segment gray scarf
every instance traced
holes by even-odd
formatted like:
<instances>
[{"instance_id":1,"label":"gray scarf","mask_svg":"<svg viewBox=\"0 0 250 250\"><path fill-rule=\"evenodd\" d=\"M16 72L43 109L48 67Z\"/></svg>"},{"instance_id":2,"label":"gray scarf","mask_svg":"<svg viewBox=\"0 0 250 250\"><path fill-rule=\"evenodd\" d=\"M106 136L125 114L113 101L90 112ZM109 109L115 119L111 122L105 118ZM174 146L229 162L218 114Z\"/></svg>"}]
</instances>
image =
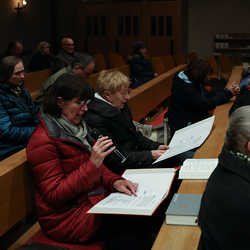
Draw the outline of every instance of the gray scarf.
<instances>
[{"instance_id":1,"label":"gray scarf","mask_svg":"<svg viewBox=\"0 0 250 250\"><path fill-rule=\"evenodd\" d=\"M47 114L59 127L63 128L69 132L71 134L81 140L84 146L91 152L92 150L92 148L88 141L86 140L87 130L85 122L82 119L80 123L80 124L77 125L71 122L63 115L62 115L58 118L53 117Z\"/></svg>"}]
</instances>

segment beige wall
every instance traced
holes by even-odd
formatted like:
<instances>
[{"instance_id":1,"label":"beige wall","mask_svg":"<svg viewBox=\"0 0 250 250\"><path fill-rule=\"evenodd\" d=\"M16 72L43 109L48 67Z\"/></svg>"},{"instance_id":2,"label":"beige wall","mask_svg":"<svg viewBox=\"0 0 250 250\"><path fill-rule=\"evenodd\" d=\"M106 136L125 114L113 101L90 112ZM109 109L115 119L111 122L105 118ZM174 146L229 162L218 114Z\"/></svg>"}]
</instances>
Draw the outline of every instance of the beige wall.
<instances>
[{"instance_id":1,"label":"beige wall","mask_svg":"<svg viewBox=\"0 0 250 250\"><path fill-rule=\"evenodd\" d=\"M214 51L214 33L250 33L248 26L249 20L250 0L242 0L238 1L234 0L189 0L188 15L188 51L190 52L195 51L199 58L204 58L213 55Z\"/></svg>"}]
</instances>

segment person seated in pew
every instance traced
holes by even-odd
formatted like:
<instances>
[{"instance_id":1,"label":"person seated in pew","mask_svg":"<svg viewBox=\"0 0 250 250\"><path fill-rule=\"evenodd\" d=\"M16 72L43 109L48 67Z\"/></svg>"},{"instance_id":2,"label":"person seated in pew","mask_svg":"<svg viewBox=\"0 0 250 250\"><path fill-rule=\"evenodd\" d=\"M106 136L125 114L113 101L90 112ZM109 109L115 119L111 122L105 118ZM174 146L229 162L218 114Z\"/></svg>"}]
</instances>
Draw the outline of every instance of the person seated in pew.
<instances>
[{"instance_id":1,"label":"person seated in pew","mask_svg":"<svg viewBox=\"0 0 250 250\"><path fill-rule=\"evenodd\" d=\"M98 91L95 95L95 98L89 103L89 110L84 117L89 126L93 129L94 128L98 129L104 136L108 136L113 141L117 148L126 159L123 163L121 159L117 158L115 154L111 154L105 158L104 162L110 170L121 175L126 168L137 168L151 166L154 160L160 157L169 147L160 143L151 140L142 135L141 131L137 131L132 121L133 121L132 115L128 106L127 102L129 98L129 92L130 80L122 73L118 71L110 72L102 70L97 80Z\"/></svg>"},{"instance_id":2,"label":"person seated in pew","mask_svg":"<svg viewBox=\"0 0 250 250\"><path fill-rule=\"evenodd\" d=\"M48 90L54 83L59 76L65 73L69 73L74 74L80 76L85 79L88 79L93 72L95 68L95 62L94 58L87 54L82 55L81 53L79 56L75 58L73 62L68 66L62 69L55 73L45 81L43 83L40 89L37 97L34 102L37 108L42 109L42 102L44 97Z\"/></svg>"},{"instance_id":3,"label":"person seated in pew","mask_svg":"<svg viewBox=\"0 0 250 250\"><path fill-rule=\"evenodd\" d=\"M202 234L201 238L204 250L229 249L249 249L249 241L250 229L249 225L250 217L249 209L250 205L250 198L249 194L250 186L250 129L250 105L236 109L230 118L229 125L226 133L224 145L219 156L219 163L211 175L207 182L206 188L203 195L198 219Z\"/></svg>"},{"instance_id":4,"label":"person seated in pew","mask_svg":"<svg viewBox=\"0 0 250 250\"><path fill-rule=\"evenodd\" d=\"M153 79L159 75L156 72L152 71L152 66L150 62L147 58L146 56L147 50L147 43L146 45L143 41L139 41L134 44L132 55L128 58L128 64L130 65L130 69L132 81L132 88L136 88L145 83Z\"/></svg>"},{"instance_id":5,"label":"person seated in pew","mask_svg":"<svg viewBox=\"0 0 250 250\"><path fill-rule=\"evenodd\" d=\"M46 95L43 102L43 110L39 115L40 121L33 133L27 146L27 157L34 179L36 189L35 200L37 217L43 232L55 241L72 243L91 242L106 242L109 249L118 249L122 250L132 249L137 250L141 242L147 241L151 231L152 217L136 216L109 215L87 214L88 210L110 192L119 191L129 195L136 195L138 184L133 183L110 171L103 163L104 158L115 150L113 142L105 136L94 142L89 129L82 117L88 110L89 101L93 99L94 91L90 84L77 75L66 73L59 76Z\"/></svg>"},{"instance_id":6,"label":"person seated in pew","mask_svg":"<svg viewBox=\"0 0 250 250\"><path fill-rule=\"evenodd\" d=\"M65 37L67 38L63 38L61 42L61 48L58 54L55 56L54 61L54 73L65 67L69 66L74 60L75 59L81 55L79 53L74 51L74 42L71 38Z\"/></svg>"},{"instance_id":7,"label":"person seated in pew","mask_svg":"<svg viewBox=\"0 0 250 250\"><path fill-rule=\"evenodd\" d=\"M31 72L48 69L53 67L53 62L54 58L52 54L50 52L50 44L47 42L43 41L39 43L31 59L30 64L30 68Z\"/></svg>"},{"instance_id":8,"label":"person seated in pew","mask_svg":"<svg viewBox=\"0 0 250 250\"><path fill-rule=\"evenodd\" d=\"M250 83L246 84L248 85L244 85L241 87L239 95L237 96L234 102L229 111L229 116L231 116L234 111L240 107L248 105L250 105Z\"/></svg>"},{"instance_id":9,"label":"person seated in pew","mask_svg":"<svg viewBox=\"0 0 250 250\"><path fill-rule=\"evenodd\" d=\"M23 87L24 81L24 68L22 59L14 56L9 56L3 58L0 63L0 160L2 160L22 149L26 147L28 141L34 129L38 122L38 110L35 106L32 100L28 91Z\"/></svg>"},{"instance_id":10,"label":"person seated in pew","mask_svg":"<svg viewBox=\"0 0 250 250\"><path fill-rule=\"evenodd\" d=\"M213 72L212 68L206 60L198 59L188 64L187 71L177 72L173 79L173 84L171 90L172 94L171 95L168 111L164 116L168 118L168 122L171 132L172 137L176 131L187 126L200 121L208 117L208 112L212 110L217 106L227 102L234 96L238 95L240 90L234 81L226 90L219 91L215 93L207 91L204 86L205 86L210 76ZM191 150L177 156L178 159L181 165L185 159L194 157L195 150Z\"/></svg>"}]
</instances>

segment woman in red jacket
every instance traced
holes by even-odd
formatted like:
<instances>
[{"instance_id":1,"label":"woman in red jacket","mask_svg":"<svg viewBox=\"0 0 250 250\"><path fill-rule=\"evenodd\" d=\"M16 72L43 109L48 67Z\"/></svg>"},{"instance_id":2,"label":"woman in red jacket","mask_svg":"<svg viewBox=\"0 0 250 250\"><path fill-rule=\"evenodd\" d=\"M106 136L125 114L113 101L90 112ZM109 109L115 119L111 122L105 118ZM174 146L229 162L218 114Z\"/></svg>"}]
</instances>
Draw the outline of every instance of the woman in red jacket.
<instances>
[{"instance_id":1,"label":"woman in red jacket","mask_svg":"<svg viewBox=\"0 0 250 250\"><path fill-rule=\"evenodd\" d=\"M99 231L109 232L105 228L105 222L101 227L102 221L101 215L89 214L85 214L89 209L99 201L104 198L107 193L116 190L123 192L129 195L136 195L137 184L124 179L120 176L110 171L102 163L105 156L109 154L116 148L112 146L112 141L106 137L97 140L95 144L92 137L89 134L89 130L85 123L82 119L82 115L88 110L87 104L93 97L94 92L91 86L84 80L80 77L70 74L64 74L57 78L55 83L50 89L44 100L43 106L44 110L39 115L40 121L33 133L29 141L27 148L27 155L30 166L33 173L36 189L36 196L35 194L37 216L42 229L48 236L57 241L73 243L76 242L85 242L91 240L103 240L99 235ZM112 233L108 234L104 240L109 245L116 249L136 249L138 242L134 241L138 235L133 235L134 230L129 230L132 225L127 224L127 229L119 231L115 228L111 228ZM122 228L124 223L119 222L119 216L113 221ZM119 237L121 233L124 234L125 230L127 235L122 235L124 242ZM109 225L109 221L106 216L105 220Z\"/></svg>"}]
</instances>

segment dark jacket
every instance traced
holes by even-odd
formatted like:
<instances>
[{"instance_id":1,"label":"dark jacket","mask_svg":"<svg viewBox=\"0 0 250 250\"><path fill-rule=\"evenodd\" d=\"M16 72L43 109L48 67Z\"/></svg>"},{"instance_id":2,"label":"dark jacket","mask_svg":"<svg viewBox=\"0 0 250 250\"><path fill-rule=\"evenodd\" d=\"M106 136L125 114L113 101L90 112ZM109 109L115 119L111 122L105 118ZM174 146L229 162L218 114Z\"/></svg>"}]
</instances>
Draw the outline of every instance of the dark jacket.
<instances>
[{"instance_id":1,"label":"dark jacket","mask_svg":"<svg viewBox=\"0 0 250 250\"><path fill-rule=\"evenodd\" d=\"M67 53L65 50L61 49L59 53L55 56L54 61L54 69L53 67L54 72L56 72L65 67L69 66L74 60L74 59L80 55L78 52L74 52L71 54Z\"/></svg>"},{"instance_id":2,"label":"dark jacket","mask_svg":"<svg viewBox=\"0 0 250 250\"><path fill-rule=\"evenodd\" d=\"M239 94L236 98L235 102L234 103L229 111L229 112L230 117L232 113L238 108L246 105L250 105L250 91L249 86L243 85L245 86L242 86Z\"/></svg>"},{"instance_id":3,"label":"dark jacket","mask_svg":"<svg viewBox=\"0 0 250 250\"><path fill-rule=\"evenodd\" d=\"M250 226L249 228L250 216L249 210L250 204L250 165L224 148L223 148L219 158L219 164L209 178L202 200L199 216L199 222L202 232L202 241L204 246L203 250L236 250L234 249L246 250L250 248L249 244Z\"/></svg>"},{"instance_id":4,"label":"dark jacket","mask_svg":"<svg viewBox=\"0 0 250 250\"><path fill-rule=\"evenodd\" d=\"M33 73L33 71L37 71L51 68L53 67L53 63L54 59L52 55L48 54L44 54L44 55L40 52L36 52L32 57L30 63L30 69Z\"/></svg>"},{"instance_id":5,"label":"dark jacket","mask_svg":"<svg viewBox=\"0 0 250 250\"><path fill-rule=\"evenodd\" d=\"M17 97L10 89L10 87L0 83L0 159L3 159L12 153L24 148L27 144L30 137L34 129L38 122L38 109L36 109L28 91L22 86L20 87L21 91L20 97Z\"/></svg>"},{"instance_id":6,"label":"dark jacket","mask_svg":"<svg viewBox=\"0 0 250 250\"><path fill-rule=\"evenodd\" d=\"M184 80L179 77L179 72L177 72L173 78L172 93L171 97L168 111L165 115L168 119L168 123L170 127L172 136L175 132L175 131L194 123L198 122L208 117L208 111L213 110L216 106L220 105L229 101L233 96L232 92L228 90L225 90L214 93L207 91L203 85L198 88L192 83ZM182 75L184 75L182 71Z\"/></svg>"},{"instance_id":7,"label":"dark jacket","mask_svg":"<svg viewBox=\"0 0 250 250\"><path fill-rule=\"evenodd\" d=\"M151 141L142 135L141 132L137 131L132 121L132 116L127 104L125 106L121 111L109 104L99 99L94 98L88 106L89 111L86 114L85 119L88 125L92 128L96 128L101 131L104 136L111 138L114 144L117 148L127 159L124 164L121 164L119 160L112 154L105 158L104 162L109 169L116 173L121 174L127 168L136 168L143 167L151 165L153 161L151 151L157 149L161 143Z\"/></svg>"},{"instance_id":8,"label":"dark jacket","mask_svg":"<svg viewBox=\"0 0 250 250\"><path fill-rule=\"evenodd\" d=\"M43 113L41 113L40 121L31 137L27 147L27 157L33 174L36 191L35 197L37 217L43 231L51 238L60 242L67 242L71 243L78 242L85 242L94 234L101 224L102 220L101 216L96 214L85 214L90 208L105 197L104 188L111 192L114 191L112 186L115 180L122 178L108 170L103 164L98 168L94 165L90 159L90 152L82 143L79 139L58 126L55 122ZM88 142L93 146L93 138L87 135ZM92 191L104 191L94 195Z\"/></svg>"},{"instance_id":9,"label":"dark jacket","mask_svg":"<svg viewBox=\"0 0 250 250\"><path fill-rule=\"evenodd\" d=\"M154 73L156 72L152 71L152 66L149 60L148 60L139 53L137 54L135 54L129 57L128 62L128 63L130 66L130 70L132 81L132 87L135 88L155 78Z\"/></svg>"}]
</instances>

